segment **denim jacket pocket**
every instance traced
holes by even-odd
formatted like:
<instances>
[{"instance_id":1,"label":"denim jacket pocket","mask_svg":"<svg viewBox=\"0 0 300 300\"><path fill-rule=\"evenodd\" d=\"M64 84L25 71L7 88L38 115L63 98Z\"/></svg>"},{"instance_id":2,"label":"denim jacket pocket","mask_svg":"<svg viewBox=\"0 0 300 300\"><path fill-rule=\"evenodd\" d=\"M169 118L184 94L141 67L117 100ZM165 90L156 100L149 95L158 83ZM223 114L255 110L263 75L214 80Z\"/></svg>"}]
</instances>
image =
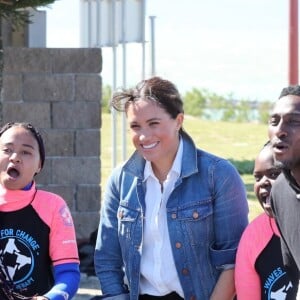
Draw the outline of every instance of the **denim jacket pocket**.
<instances>
[{"instance_id":1,"label":"denim jacket pocket","mask_svg":"<svg viewBox=\"0 0 300 300\"><path fill-rule=\"evenodd\" d=\"M127 208L129 207L120 206L118 209L117 215L118 219L118 230L119 236L120 238L129 239L129 241L132 237L132 235L134 228L136 224L139 213L138 211Z\"/></svg>"},{"instance_id":2,"label":"denim jacket pocket","mask_svg":"<svg viewBox=\"0 0 300 300\"><path fill-rule=\"evenodd\" d=\"M204 201L199 201L190 203L190 204L183 207L179 207L176 212L171 212L172 219L175 219L181 223L181 227L186 231L188 237L191 245L197 245L205 243L209 243L211 235L211 227L213 212L212 201L208 199Z\"/></svg>"},{"instance_id":3,"label":"denim jacket pocket","mask_svg":"<svg viewBox=\"0 0 300 300\"><path fill-rule=\"evenodd\" d=\"M136 245L140 243L136 241L139 235L135 233L138 227L137 224L139 217L139 211L131 209L125 206L119 206L117 214L118 220L118 233L120 246L122 251L123 259L125 262L132 261L135 251L132 250L136 249Z\"/></svg>"}]
</instances>

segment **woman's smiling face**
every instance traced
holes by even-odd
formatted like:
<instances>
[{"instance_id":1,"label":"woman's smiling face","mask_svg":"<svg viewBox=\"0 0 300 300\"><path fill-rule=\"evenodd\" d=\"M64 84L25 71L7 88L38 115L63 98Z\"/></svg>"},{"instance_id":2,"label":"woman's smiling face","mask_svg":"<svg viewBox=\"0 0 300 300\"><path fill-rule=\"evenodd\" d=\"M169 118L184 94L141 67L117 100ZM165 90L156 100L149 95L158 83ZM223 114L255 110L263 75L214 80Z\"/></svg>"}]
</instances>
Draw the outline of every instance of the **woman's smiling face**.
<instances>
[{"instance_id":1,"label":"woman's smiling face","mask_svg":"<svg viewBox=\"0 0 300 300\"><path fill-rule=\"evenodd\" d=\"M175 119L172 119L170 115L153 100L145 99L141 99L134 102L129 105L126 112L131 134L132 142L135 147L144 158L149 161L158 166L162 163L163 165L167 162L173 162L175 157L179 142L179 136L178 132L182 125L183 119L183 114L179 113Z\"/></svg>"},{"instance_id":2,"label":"woman's smiling face","mask_svg":"<svg viewBox=\"0 0 300 300\"><path fill-rule=\"evenodd\" d=\"M30 131L20 126L14 126L4 131L0 138L0 182L6 189L17 190L23 188L33 180L34 175L40 171L41 167L41 163L38 144L35 138Z\"/></svg>"}]
</instances>

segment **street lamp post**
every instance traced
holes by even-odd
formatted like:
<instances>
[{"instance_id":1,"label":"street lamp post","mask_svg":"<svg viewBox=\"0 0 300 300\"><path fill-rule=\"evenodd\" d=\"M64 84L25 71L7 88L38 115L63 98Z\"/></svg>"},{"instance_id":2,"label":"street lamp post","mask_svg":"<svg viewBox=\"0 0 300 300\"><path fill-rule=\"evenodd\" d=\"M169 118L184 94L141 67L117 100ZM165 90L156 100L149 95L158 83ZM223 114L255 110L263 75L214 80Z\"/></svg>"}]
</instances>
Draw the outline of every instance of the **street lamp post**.
<instances>
[{"instance_id":1,"label":"street lamp post","mask_svg":"<svg viewBox=\"0 0 300 300\"><path fill-rule=\"evenodd\" d=\"M294 85L298 84L298 0L290 0L289 15L289 83L290 85Z\"/></svg>"},{"instance_id":2,"label":"street lamp post","mask_svg":"<svg viewBox=\"0 0 300 300\"><path fill-rule=\"evenodd\" d=\"M151 75L154 76L156 75L156 70L155 53L155 26L154 21L156 17L154 16L149 16L150 20L151 45Z\"/></svg>"}]
</instances>

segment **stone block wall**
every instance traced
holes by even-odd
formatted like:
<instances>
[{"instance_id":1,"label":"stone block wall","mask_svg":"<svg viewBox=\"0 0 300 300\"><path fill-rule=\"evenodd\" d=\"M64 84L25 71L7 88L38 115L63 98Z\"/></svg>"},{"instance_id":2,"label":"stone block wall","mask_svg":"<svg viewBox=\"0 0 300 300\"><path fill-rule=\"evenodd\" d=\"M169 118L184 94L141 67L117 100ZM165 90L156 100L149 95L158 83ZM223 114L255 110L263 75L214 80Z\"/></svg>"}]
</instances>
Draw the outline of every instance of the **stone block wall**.
<instances>
[{"instance_id":1,"label":"stone block wall","mask_svg":"<svg viewBox=\"0 0 300 300\"><path fill-rule=\"evenodd\" d=\"M2 124L12 121L27 121L39 128L44 138L46 150L46 160L44 168L36 179L39 188L57 193L63 197L69 205L74 219L78 241L88 239L91 234L98 226L101 196L100 187L100 139L101 117L101 76L102 62L101 49L86 49L15 48L4 48L4 61L1 116Z\"/></svg>"}]
</instances>

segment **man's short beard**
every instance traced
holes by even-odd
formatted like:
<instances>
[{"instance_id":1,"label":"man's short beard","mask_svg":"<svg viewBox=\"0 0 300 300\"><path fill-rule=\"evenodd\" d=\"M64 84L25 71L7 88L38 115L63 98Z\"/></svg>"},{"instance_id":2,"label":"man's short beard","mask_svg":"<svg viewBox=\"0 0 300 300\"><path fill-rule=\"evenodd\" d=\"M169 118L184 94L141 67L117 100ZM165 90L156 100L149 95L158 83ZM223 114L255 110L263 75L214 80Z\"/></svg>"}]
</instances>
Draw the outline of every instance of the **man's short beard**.
<instances>
[{"instance_id":1,"label":"man's short beard","mask_svg":"<svg viewBox=\"0 0 300 300\"><path fill-rule=\"evenodd\" d=\"M300 161L290 161L292 160L286 161L288 160L284 161L279 161L275 159L274 158L274 163L275 167L280 169L283 170L291 170L297 168L297 166L300 166Z\"/></svg>"},{"instance_id":2,"label":"man's short beard","mask_svg":"<svg viewBox=\"0 0 300 300\"><path fill-rule=\"evenodd\" d=\"M284 167L284 163L280 161L277 161L275 158L274 161L274 165L276 168L283 169Z\"/></svg>"}]
</instances>

